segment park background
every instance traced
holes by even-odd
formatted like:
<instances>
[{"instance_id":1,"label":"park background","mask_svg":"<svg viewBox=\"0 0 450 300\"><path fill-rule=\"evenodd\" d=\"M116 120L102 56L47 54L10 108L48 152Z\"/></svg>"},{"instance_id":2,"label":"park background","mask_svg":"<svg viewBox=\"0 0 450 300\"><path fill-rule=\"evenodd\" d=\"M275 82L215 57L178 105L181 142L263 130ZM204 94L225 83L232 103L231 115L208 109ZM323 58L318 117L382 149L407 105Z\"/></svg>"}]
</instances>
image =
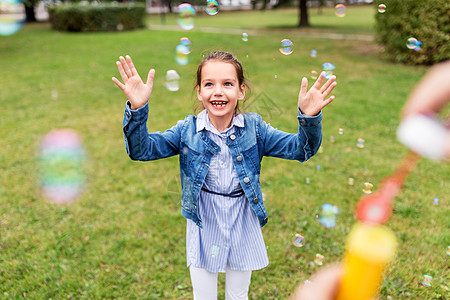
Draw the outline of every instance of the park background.
<instances>
[{"instance_id":1,"label":"park background","mask_svg":"<svg viewBox=\"0 0 450 300\"><path fill-rule=\"evenodd\" d=\"M216 16L197 13L194 30L185 31L177 26L175 14L146 16L146 28L131 31L83 33L53 31L49 22L27 23L17 34L0 37L0 55L2 75L0 93L0 167L0 297L7 299L31 298L36 299L193 299L185 255L185 220L180 213L180 192L178 156L154 162L133 162L126 155L122 131L122 121L125 97L110 79L118 74L115 62L120 55L130 55L143 78L151 67L157 70L150 106L149 131L163 131L193 112L196 99L193 89L196 67L204 55L214 50L232 51L240 60L252 87L246 110L257 112L275 127L288 132L297 132L296 106L301 77L309 77L312 70L320 71L324 62L334 63L338 85L334 92L337 99L324 110L322 151L305 163L268 158L262 161L261 182L270 221L263 229L270 263L266 269L253 272L249 295L250 299L286 299L296 286L318 270L343 258L345 238L354 223L354 209L366 182L372 183L376 191L381 180L394 171L408 150L396 140L396 132L402 107L415 85L430 66L399 64L382 58L383 48L373 38L377 7L373 5L349 5L343 18L336 17L334 7L308 10L312 27L297 28L298 10L294 8L234 11L220 11ZM399 245L396 259L388 268L381 288L380 299L447 299L449 272L448 254L449 236L449 164L422 159L407 179L402 193L395 201L395 212L388 225L397 235ZM83 194L75 202L65 206L55 206L42 196L39 185L39 143L45 134L58 128L71 128L79 133L86 150L86 184ZM339 207L336 228L325 228L316 220L325 202ZM181 66L175 62L175 48L182 37L188 37L193 42L188 64ZM179 91L171 92L164 87L165 73L172 68L181 75ZM280 53L280 41L286 37L294 43L294 53L285 56ZM299 248L293 245L297 233L305 237L304 246ZM318 266L313 263L316 253L324 254L324 266ZM421 284L425 274L433 276L432 287ZM219 295L223 299L224 277L219 276ZM356 147L358 138L365 139L365 148ZM241 38L243 31L250 35L246 43ZM310 57L311 49L317 50L317 58ZM355 179L353 185L347 184L350 177ZM433 205L434 197L439 199L438 205Z\"/></svg>"}]
</instances>

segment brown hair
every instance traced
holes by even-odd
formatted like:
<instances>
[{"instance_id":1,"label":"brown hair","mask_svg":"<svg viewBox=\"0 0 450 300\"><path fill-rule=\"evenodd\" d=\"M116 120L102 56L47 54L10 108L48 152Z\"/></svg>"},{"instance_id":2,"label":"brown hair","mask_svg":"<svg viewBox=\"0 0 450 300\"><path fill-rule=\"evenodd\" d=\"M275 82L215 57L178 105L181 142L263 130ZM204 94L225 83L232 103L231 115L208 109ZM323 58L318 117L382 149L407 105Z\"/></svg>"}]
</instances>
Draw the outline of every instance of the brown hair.
<instances>
[{"instance_id":1,"label":"brown hair","mask_svg":"<svg viewBox=\"0 0 450 300\"><path fill-rule=\"evenodd\" d=\"M237 75L239 87L244 84L247 89L250 89L248 82L245 77L243 69L241 64L237 58L232 54L228 52L216 51L217 52L212 52L203 58L197 69L196 78L196 82L194 88L195 89L201 85L201 79L203 66L207 63L211 61L219 61L229 63L235 67ZM194 112L197 113L200 108L204 108L202 102L194 108ZM240 113L239 106L239 100L235 109L235 113ZM245 102L245 98L243 101Z\"/></svg>"}]
</instances>

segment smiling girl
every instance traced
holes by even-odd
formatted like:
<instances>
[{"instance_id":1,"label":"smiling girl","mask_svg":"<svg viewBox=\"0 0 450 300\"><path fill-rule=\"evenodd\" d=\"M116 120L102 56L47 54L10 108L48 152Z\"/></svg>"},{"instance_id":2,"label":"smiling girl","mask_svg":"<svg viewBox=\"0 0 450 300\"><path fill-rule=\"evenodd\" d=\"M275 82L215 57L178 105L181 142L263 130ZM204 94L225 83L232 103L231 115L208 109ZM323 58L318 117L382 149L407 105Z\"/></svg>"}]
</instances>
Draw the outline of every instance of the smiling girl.
<instances>
[{"instance_id":1,"label":"smiling girl","mask_svg":"<svg viewBox=\"0 0 450 300\"><path fill-rule=\"evenodd\" d=\"M297 116L300 125L297 133L291 134L274 128L255 113L239 113L238 103L245 99L246 83L241 64L232 54L225 52L213 52L204 58L198 67L196 87L198 99L205 109L197 115L189 115L174 126L164 132L149 133L147 128L148 104L151 95L155 73L153 69L149 71L146 83L141 80L129 56L119 58L117 64L123 83L114 77L113 81L127 96L123 125L127 154L134 160L148 161L179 155L182 190L181 209L182 215L187 219L186 242L187 265L190 270L194 300L217 299L217 273L226 273L225 289L226 299L247 299L252 271L266 267L269 262L261 229L268 221L268 215L265 208L259 179L262 156L270 156L304 162L316 153L320 145L322 137L321 127L322 109L334 100L334 96L328 97L336 85L335 76L324 82L323 73L308 92L308 80L303 77L298 99Z\"/></svg>"}]
</instances>

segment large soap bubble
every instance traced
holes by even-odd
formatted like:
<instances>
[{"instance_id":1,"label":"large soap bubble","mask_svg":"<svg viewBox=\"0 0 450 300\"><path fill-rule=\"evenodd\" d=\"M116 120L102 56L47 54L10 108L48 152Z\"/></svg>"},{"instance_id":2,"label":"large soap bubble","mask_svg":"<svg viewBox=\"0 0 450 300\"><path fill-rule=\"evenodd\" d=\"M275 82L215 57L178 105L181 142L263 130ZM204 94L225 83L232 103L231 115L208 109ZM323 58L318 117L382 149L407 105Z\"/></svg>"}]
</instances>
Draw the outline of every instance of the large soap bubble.
<instances>
[{"instance_id":1,"label":"large soap bubble","mask_svg":"<svg viewBox=\"0 0 450 300\"><path fill-rule=\"evenodd\" d=\"M19 31L25 22L26 21L25 6L20 0L0 0L0 35L6 36L11 35Z\"/></svg>"}]
</instances>

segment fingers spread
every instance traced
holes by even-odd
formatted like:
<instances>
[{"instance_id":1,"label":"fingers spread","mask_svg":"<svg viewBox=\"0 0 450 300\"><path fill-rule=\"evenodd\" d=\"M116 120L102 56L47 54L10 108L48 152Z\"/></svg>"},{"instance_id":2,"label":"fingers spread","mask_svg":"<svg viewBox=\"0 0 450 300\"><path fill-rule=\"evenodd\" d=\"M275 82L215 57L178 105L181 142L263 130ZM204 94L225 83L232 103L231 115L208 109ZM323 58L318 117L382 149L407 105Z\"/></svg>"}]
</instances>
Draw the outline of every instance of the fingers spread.
<instances>
[{"instance_id":1,"label":"fingers spread","mask_svg":"<svg viewBox=\"0 0 450 300\"><path fill-rule=\"evenodd\" d=\"M326 72L321 72L318 78L314 84L313 87L314 88L318 90L319 90L321 85L322 85L324 79L325 73Z\"/></svg>"},{"instance_id":2,"label":"fingers spread","mask_svg":"<svg viewBox=\"0 0 450 300\"><path fill-rule=\"evenodd\" d=\"M116 64L118 68L118 69L123 81L126 82L128 79L128 77L124 70L124 69L121 62L119 61L117 61Z\"/></svg>"},{"instance_id":3,"label":"fingers spread","mask_svg":"<svg viewBox=\"0 0 450 300\"><path fill-rule=\"evenodd\" d=\"M125 72L128 77L132 77L132 73L129 66L128 65L128 64L123 56L120 56L119 58L123 68Z\"/></svg>"},{"instance_id":4,"label":"fingers spread","mask_svg":"<svg viewBox=\"0 0 450 300\"><path fill-rule=\"evenodd\" d=\"M147 80L146 84L150 85L150 88L154 87L153 86L153 82L155 75L155 70L153 69L151 69L148 74Z\"/></svg>"},{"instance_id":5,"label":"fingers spread","mask_svg":"<svg viewBox=\"0 0 450 300\"><path fill-rule=\"evenodd\" d=\"M131 75L138 75L137 71L134 65L130 56L128 55L126 55L126 60L130 68L131 73L133 74Z\"/></svg>"},{"instance_id":6,"label":"fingers spread","mask_svg":"<svg viewBox=\"0 0 450 300\"><path fill-rule=\"evenodd\" d=\"M322 93L327 89L328 89L333 82L335 82L336 78L336 76L331 76L333 77L330 77L327 81L320 89L320 90Z\"/></svg>"},{"instance_id":7,"label":"fingers spread","mask_svg":"<svg viewBox=\"0 0 450 300\"><path fill-rule=\"evenodd\" d=\"M113 77L112 76L112 81L123 91L124 91L125 85L122 84L117 78Z\"/></svg>"}]
</instances>

